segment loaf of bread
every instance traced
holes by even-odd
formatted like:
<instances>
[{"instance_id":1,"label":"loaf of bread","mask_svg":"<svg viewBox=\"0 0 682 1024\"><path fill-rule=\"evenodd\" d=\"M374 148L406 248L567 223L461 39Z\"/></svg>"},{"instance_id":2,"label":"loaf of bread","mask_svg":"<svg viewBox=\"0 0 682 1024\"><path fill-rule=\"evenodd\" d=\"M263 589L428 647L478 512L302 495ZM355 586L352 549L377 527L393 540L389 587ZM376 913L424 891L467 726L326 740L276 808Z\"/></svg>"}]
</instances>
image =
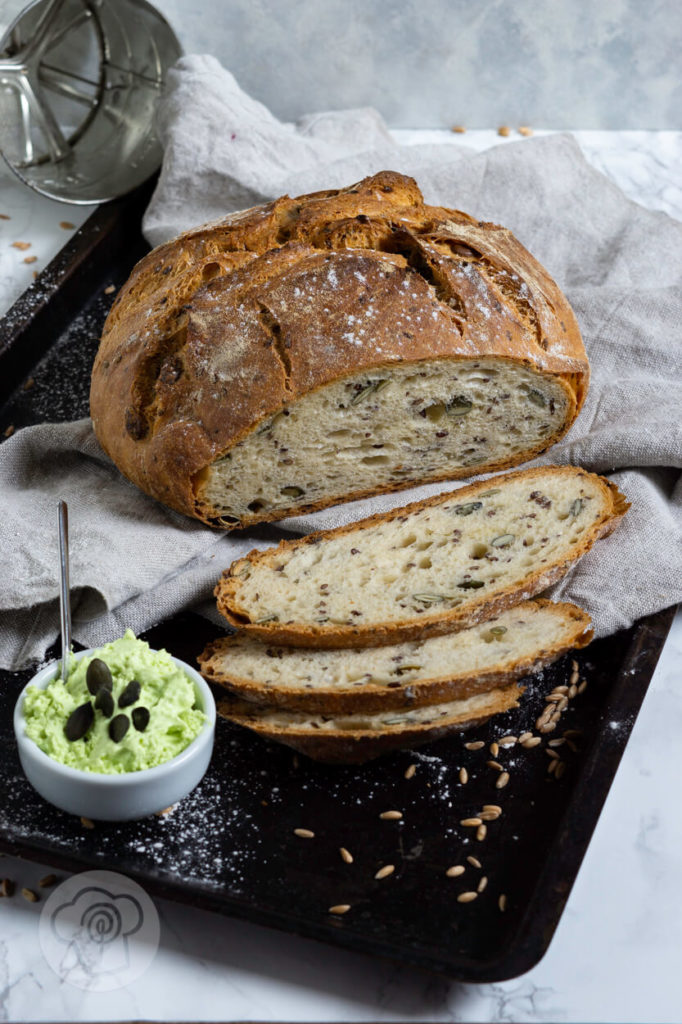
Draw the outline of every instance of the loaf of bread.
<instances>
[{"instance_id":1,"label":"loaf of bread","mask_svg":"<svg viewBox=\"0 0 682 1024\"><path fill-rule=\"evenodd\" d=\"M616 487L604 478L572 466L548 466L508 473L332 530L314 533L261 552L255 550L232 564L216 586L217 606L230 623L264 642L303 647L369 647L449 633L484 621L555 583L602 536L611 532L630 505Z\"/></svg>"},{"instance_id":2,"label":"loaf of bread","mask_svg":"<svg viewBox=\"0 0 682 1024\"><path fill-rule=\"evenodd\" d=\"M569 650L583 647L591 641L590 616L573 604L541 600L523 602L482 624L448 635L370 649L315 650L266 645L242 633L212 641L198 659L201 671L207 680L222 685L237 696L275 709L340 714L396 711L462 699L506 685L544 667Z\"/></svg>"},{"instance_id":3,"label":"loaf of bread","mask_svg":"<svg viewBox=\"0 0 682 1024\"><path fill-rule=\"evenodd\" d=\"M280 199L189 232L151 252L137 265L109 313L92 374L91 413L97 439L122 472L143 490L175 509L225 530L435 480L457 479L518 464L549 448L572 424L583 402L590 370L574 315L554 280L506 229L453 210L426 205L414 180L384 171L346 189Z\"/></svg>"},{"instance_id":4,"label":"loaf of bread","mask_svg":"<svg viewBox=\"0 0 682 1024\"><path fill-rule=\"evenodd\" d=\"M282 743L314 759L329 763L359 764L396 749L419 746L482 723L492 716L515 708L524 688L511 684L503 688L490 690L464 699L400 711L327 715L276 709L229 697L218 702L217 710L221 716L266 738Z\"/></svg>"}]
</instances>

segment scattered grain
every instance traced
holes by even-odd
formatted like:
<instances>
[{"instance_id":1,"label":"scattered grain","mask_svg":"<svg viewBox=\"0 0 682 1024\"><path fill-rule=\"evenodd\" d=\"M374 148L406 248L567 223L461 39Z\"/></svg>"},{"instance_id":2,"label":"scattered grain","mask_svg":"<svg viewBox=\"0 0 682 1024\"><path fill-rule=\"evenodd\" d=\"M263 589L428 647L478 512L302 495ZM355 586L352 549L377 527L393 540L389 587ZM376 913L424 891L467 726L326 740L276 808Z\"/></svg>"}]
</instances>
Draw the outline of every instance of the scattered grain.
<instances>
[{"instance_id":1,"label":"scattered grain","mask_svg":"<svg viewBox=\"0 0 682 1024\"><path fill-rule=\"evenodd\" d=\"M485 840L487 833L487 825L483 823L477 828L476 835L476 840L481 841Z\"/></svg>"},{"instance_id":2,"label":"scattered grain","mask_svg":"<svg viewBox=\"0 0 682 1024\"><path fill-rule=\"evenodd\" d=\"M582 694L585 690L587 687L587 680L583 679L579 685L577 689L577 694Z\"/></svg>"},{"instance_id":3,"label":"scattered grain","mask_svg":"<svg viewBox=\"0 0 682 1024\"><path fill-rule=\"evenodd\" d=\"M559 737L548 741L548 748L557 748L565 744L566 742L565 738Z\"/></svg>"},{"instance_id":4,"label":"scattered grain","mask_svg":"<svg viewBox=\"0 0 682 1024\"><path fill-rule=\"evenodd\" d=\"M403 815L401 811L393 810L389 810L384 812L380 813L379 818L385 820L397 820L402 819Z\"/></svg>"},{"instance_id":5,"label":"scattered grain","mask_svg":"<svg viewBox=\"0 0 682 1024\"><path fill-rule=\"evenodd\" d=\"M556 760L549 760L547 767L547 773L551 775L555 772L557 767L558 761Z\"/></svg>"},{"instance_id":6,"label":"scattered grain","mask_svg":"<svg viewBox=\"0 0 682 1024\"><path fill-rule=\"evenodd\" d=\"M15 890L15 885L14 881L8 878L4 878L0 884L0 896L5 897L13 897Z\"/></svg>"},{"instance_id":7,"label":"scattered grain","mask_svg":"<svg viewBox=\"0 0 682 1024\"><path fill-rule=\"evenodd\" d=\"M464 744L465 748L471 751L481 750L485 745L483 741L472 741Z\"/></svg>"},{"instance_id":8,"label":"scattered grain","mask_svg":"<svg viewBox=\"0 0 682 1024\"><path fill-rule=\"evenodd\" d=\"M28 377L22 386L22 390L26 391L30 390L34 387L35 383L35 379L32 377Z\"/></svg>"},{"instance_id":9,"label":"scattered grain","mask_svg":"<svg viewBox=\"0 0 682 1024\"><path fill-rule=\"evenodd\" d=\"M351 905L345 904L339 904L333 906L329 908L328 913L336 915L342 915L346 913L351 909Z\"/></svg>"},{"instance_id":10,"label":"scattered grain","mask_svg":"<svg viewBox=\"0 0 682 1024\"><path fill-rule=\"evenodd\" d=\"M457 877L461 875L466 871L463 865L454 865L447 869L446 874L449 877Z\"/></svg>"},{"instance_id":11,"label":"scattered grain","mask_svg":"<svg viewBox=\"0 0 682 1024\"><path fill-rule=\"evenodd\" d=\"M576 685L572 685L569 689L568 695L569 699L572 699L577 695L578 689Z\"/></svg>"},{"instance_id":12,"label":"scattered grain","mask_svg":"<svg viewBox=\"0 0 682 1024\"><path fill-rule=\"evenodd\" d=\"M572 673L569 680L570 685L573 686L577 685L579 678L579 673L576 668Z\"/></svg>"},{"instance_id":13,"label":"scattered grain","mask_svg":"<svg viewBox=\"0 0 682 1024\"><path fill-rule=\"evenodd\" d=\"M375 873L374 877L376 880L380 880L392 874L395 870L395 866L391 864L387 864L382 867Z\"/></svg>"},{"instance_id":14,"label":"scattered grain","mask_svg":"<svg viewBox=\"0 0 682 1024\"><path fill-rule=\"evenodd\" d=\"M541 725L543 726L538 726L538 731L544 734L554 731L556 728L556 722L552 721L547 721Z\"/></svg>"},{"instance_id":15,"label":"scattered grain","mask_svg":"<svg viewBox=\"0 0 682 1024\"><path fill-rule=\"evenodd\" d=\"M339 850L340 855L342 859L345 863L349 864L353 863L353 857L349 851L345 847L341 847Z\"/></svg>"},{"instance_id":16,"label":"scattered grain","mask_svg":"<svg viewBox=\"0 0 682 1024\"><path fill-rule=\"evenodd\" d=\"M490 744L489 751L493 758L497 757L499 753L499 747L498 742L494 741Z\"/></svg>"},{"instance_id":17,"label":"scattered grain","mask_svg":"<svg viewBox=\"0 0 682 1024\"><path fill-rule=\"evenodd\" d=\"M4 214L0 213L0 220L9 220L11 219L9 215Z\"/></svg>"},{"instance_id":18,"label":"scattered grain","mask_svg":"<svg viewBox=\"0 0 682 1024\"><path fill-rule=\"evenodd\" d=\"M510 129L507 125L503 125L498 127L497 134L502 137L508 137L510 134Z\"/></svg>"},{"instance_id":19,"label":"scattered grain","mask_svg":"<svg viewBox=\"0 0 682 1024\"><path fill-rule=\"evenodd\" d=\"M455 133L462 134L466 132L466 127L462 125L454 125L451 130L451 131Z\"/></svg>"},{"instance_id":20,"label":"scattered grain","mask_svg":"<svg viewBox=\"0 0 682 1024\"><path fill-rule=\"evenodd\" d=\"M519 134L525 137L529 137L533 135L533 129L527 125L523 125L518 128Z\"/></svg>"},{"instance_id":21,"label":"scattered grain","mask_svg":"<svg viewBox=\"0 0 682 1024\"><path fill-rule=\"evenodd\" d=\"M464 785L468 782L469 777L467 769L463 766L459 771L459 779L460 783Z\"/></svg>"},{"instance_id":22,"label":"scattered grain","mask_svg":"<svg viewBox=\"0 0 682 1024\"><path fill-rule=\"evenodd\" d=\"M468 855L466 859L467 859L468 863L480 870L482 866L480 861L476 857L472 855Z\"/></svg>"},{"instance_id":23,"label":"scattered grain","mask_svg":"<svg viewBox=\"0 0 682 1024\"><path fill-rule=\"evenodd\" d=\"M532 737L533 736L532 732L527 731L522 733L519 737L519 742L522 744Z\"/></svg>"},{"instance_id":24,"label":"scattered grain","mask_svg":"<svg viewBox=\"0 0 682 1024\"><path fill-rule=\"evenodd\" d=\"M477 890L480 894L484 891L487 886L488 882L487 876L482 876L478 883Z\"/></svg>"},{"instance_id":25,"label":"scattered grain","mask_svg":"<svg viewBox=\"0 0 682 1024\"><path fill-rule=\"evenodd\" d=\"M483 812L487 813L494 814L498 817L502 814L502 808L498 805L483 805Z\"/></svg>"},{"instance_id":26,"label":"scattered grain","mask_svg":"<svg viewBox=\"0 0 682 1024\"><path fill-rule=\"evenodd\" d=\"M35 903L39 901L39 896L32 890L25 887L20 890L22 895L27 901Z\"/></svg>"},{"instance_id":27,"label":"scattered grain","mask_svg":"<svg viewBox=\"0 0 682 1024\"><path fill-rule=\"evenodd\" d=\"M559 779L562 777L565 772L566 768L566 762L562 761L556 762L555 773L554 773L556 778Z\"/></svg>"},{"instance_id":28,"label":"scattered grain","mask_svg":"<svg viewBox=\"0 0 682 1024\"><path fill-rule=\"evenodd\" d=\"M503 912L506 910L507 904L507 898L506 894L502 893L498 898L498 906L500 911Z\"/></svg>"},{"instance_id":29,"label":"scattered grain","mask_svg":"<svg viewBox=\"0 0 682 1024\"><path fill-rule=\"evenodd\" d=\"M522 741L522 746L526 749L531 749L537 746L542 743L541 737L531 735L527 740Z\"/></svg>"},{"instance_id":30,"label":"scattered grain","mask_svg":"<svg viewBox=\"0 0 682 1024\"><path fill-rule=\"evenodd\" d=\"M4 437L7 438L11 437L14 433L15 432L15 428L13 424L11 424L5 429L4 433Z\"/></svg>"},{"instance_id":31,"label":"scattered grain","mask_svg":"<svg viewBox=\"0 0 682 1024\"><path fill-rule=\"evenodd\" d=\"M61 221L59 224L60 228L66 230L70 230L75 228L75 224L68 221Z\"/></svg>"},{"instance_id":32,"label":"scattered grain","mask_svg":"<svg viewBox=\"0 0 682 1024\"><path fill-rule=\"evenodd\" d=\"M482 823L482 819L479 817L468 817L470 818L460 819L460 825L464 827L479 827Z\"/></svg>"},{"instance_id":33,"label":"scattered grain","mask_svg":"<svg viewBox=\"0 0 682 1024\"><path fill-rule=\"evenodd\" d=\"M498 740L499 747L506 748L514 746L518 741L518 737L511 735L507 735Z\"/></svg>"},{"instance_id":34,"label":"scattered grain","mask_svg":"<svg viewBox=\"0 0 682 1024\"><path fill-rule=\"evenodd\" d=\"M549 745L544 751L547 756L553 759L559 759L560 755L554 750L549 748Z\"/></svg>"},{"instance_id":35,"label":"scattered grain","mask_svg":"<svg viewBox=\"0 0 682 1024\"><path fill-rule=\"evenodd\" d=\"M315 833L308 829L301 828L297 828L293 830L295 835L301 838L315 838Z\"/></svg>"},{"instance_id":36,"label":"scattered grain","mask_svg":"<svg viewBox=\"0 0 682 1024\"><path fill-rule=\"evenodd\" d=\"M49 888L57 882L57 876L54 874L48 874L39 880L38 884L40 888Z\"/></svg>"},{"instance_id":37,"label":"scattered grain","mask_svg":"<svg viewBox=\"0 0 682 1024\"><path fill-rule=\"evenodd\" d=\"M508 772L503 771L497 779L495 784L496 788L500 789L504 788L508 784L510 776Z\"/></svg>"},{"instance_id":38,"label":"scattered grain","mask_svg":"<svg viewBox=\"0 0 682 1024\"><path fill-rule=\"evenodd\" d=\"M171 813L174 809L174 805L171 805L157 812L155 812L157 816L162 817L167 815Z\"/></svg>"},{"instance_id":39,"label":"scattered grain","mask_svg":"<svg viewBox=\"0 0 682 1024\"><path fill-rule=\"evenodd\" d=\"M571 667L573 672L578 672L579 670L579 666L576 660L572 660Z\"/></svg>"},{"instance_id":40,"label":"scattered grain","mask_svg":"<svg viewBox=\"0 0 682 1024\"><path fill-rule=\"evenodd\" d=\"M38 257L34 255L26 257L25 257L23 261L24 264L32 264L36 262L37 262Z\"/></svg>"},{"instance_id":41,"label":"scattered grain","mask_svg":"<svg viewBox=\"0 0 682 1024\"><path fill-rule=\"evenodd\" d=\"M504 770L502 765L498 762L493 760L488 760L486 763L488 767L489 767L500 772Z\"/></svg>"},{"instance_id":42,"label":"scattered grain","mask_svg":"<svg viewBox=\"0 0 682 1024\"><path fill-rule=\"evenodd\" d=\"M404 774L404 779L410 779L414 777L416 770L416 764L410 764L406 770Z\"/></svg>"},{"instance_id":43,"label":"scattered grain","mask_svg":"<svg viewBox=\"0 0 682 1024\"><path fill-rule=\"evenodd\" d=\"M466 891L459 894L456 900L461 903L468 903L473 901L478 898L478 893L475 891Z\"/></svg>"},{"instance_id":44,"label":"scattered grain","mask_svg":"<svg viewBox=\"0 0 682 1024\"><path fill-rule=\"evenodd\" d=\"M94 829L95 823L90 819L86 817L81 816L80 821L82 826L87 829Z\"/></svg>"},{"instance_id":45,"label":"scattered grain","mask_svg":"<svg viewBox=\"0 0 682 1024\"><path fill-rule=\"evenodd\" d=\"M107 286L104 290L104 294L109 295L114 293L116 289L114 285L112 284Z\"/></svg>"},{"instance_id":46,"label":"scattered grain","mask_svg":"<svg viewBox=\"0 0 682 1024\"><path fill-rule=\"evenodd\" d=\"M25 251L31 247L31 243L20 241L16 241L12 243L11 242L11 246L21 251Z\"/></svg>"}]
</instances>

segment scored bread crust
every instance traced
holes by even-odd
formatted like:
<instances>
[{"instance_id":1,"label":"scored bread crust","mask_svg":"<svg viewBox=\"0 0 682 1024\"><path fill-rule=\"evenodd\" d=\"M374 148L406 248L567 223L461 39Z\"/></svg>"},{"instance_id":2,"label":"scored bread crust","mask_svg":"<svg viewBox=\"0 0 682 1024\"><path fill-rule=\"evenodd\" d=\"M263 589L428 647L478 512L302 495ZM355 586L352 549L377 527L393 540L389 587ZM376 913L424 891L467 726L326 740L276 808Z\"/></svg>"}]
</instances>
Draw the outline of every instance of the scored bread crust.
<instances>
[{"instance_id":1,"label":"scored bread crust","mask_svg":"<svg viewBox=\"0 0 682 1024\"><path fill-rule=\"evenodd\" d=\"M347 188L276 200L185 233L151 252L137 264L109 313L92 373L90 408L96 437L120 470L143 490L176 510L226 529L322 508L329 504L412 486L416 481L454 479L515 465L547 449L567 431L583 404L589 380L589 366L575 317L560 289L546 271L508 230L457 211L426 205L414 179L386 170ZM471 468L461 467L308 502L257 511L229 523L201 497L201 487L211 464L265 420L308 393L363 371L433 360L472 359L492 356L518 363L560 382L568 403L565 423L530 449ZM376 308L371 335L360 345L348 344L320 324L331 308L339 322L357 312L369 294ZM300 280L334 274L335 288L314 288L301 299ZM409 330L396 328L400 320L419 325Z\"/></svg>"},{"instance_id":2,"label":"scored bread crust","mask_svg":"<svg viewBox=\"0 0 682 1024\"><path fill-rule=\"evenodd\" d=\"M316 730L309 724L297 727L269 725L260 718L258 707L237 699L224 698L217 703L217 714L236 724L254 731L262 737L288 746L318 762L342 764L360 764L395 750L420 746L484 723L494 715L501 714L518 706L518 700L525 688L514 683L502 688L492 690L482 696L484 703L474 715L468 710L455 711L451 717L438 723L424 723L398 727L388 727L383 731L339 729Z\"/></svg>"},{"instance_id":3,"label":"scored bread crust","mask_svg":"<svg viewBox=\"0 0 682 1024\"><path fill-rule=\"evenodd\" d=\"M552 614L566 626L561 641L536 648L533 654L513 661L507 660L477 673L458 671L455 651L451 673L446 676L417 678L394 688L378 683L354 687L352 683L330 686L316 680L313 689L271 683L267 685L234 674L230 664L230 652L250 639L239 633L218 639L208 644L198 658L201 673L208 681L218 684L242 699L275 708L336 714L422 707L447 701L458 700L504 686L529 674L540 671L568 651L586 647L593 637L589 615L574 604L537 599L519 604L514 609L518 614L531 616L540 612ZM266 659L279 653L264 645L256 652ZM286 648L282 653L286 659Z\"/></svg>"},{"instance_id":4,"label":"scored bread crust","mask_svg":"<svg viewBox=\"0 0 682 1024\"><path fill-rule=\"evenodd\" d=\"M463 487L454 492L446 492L330 530L315 532L293 540L281 541L277 547L261 551L254 549L225 570L214 591L218 609L231 625L266 643L278 643L287 646L333 648L372 647L446 634L484 622L502 611L536 595L564 577L574 563L586 553L598 539L611 533L631 505L615 484L606 478L572 466L542 466L501 475ZM327 538L362 531L378 524L389 523L414 511L434 506L456 498L459 503L466 503L493 486L503 489L505 482L522 478L530 481L549 475L565 475L577 480L584 476L597 484L604 497L604 511L584 532L570 555L529 572L523 581L511 584L493 596L470 597L457 607L389 622L375 622L359 625L270 622L254 623L239 604L240 573L262 564L267 568L275 567L284 550L303 546L323 544Z\"/></svg>"}]
</instances>

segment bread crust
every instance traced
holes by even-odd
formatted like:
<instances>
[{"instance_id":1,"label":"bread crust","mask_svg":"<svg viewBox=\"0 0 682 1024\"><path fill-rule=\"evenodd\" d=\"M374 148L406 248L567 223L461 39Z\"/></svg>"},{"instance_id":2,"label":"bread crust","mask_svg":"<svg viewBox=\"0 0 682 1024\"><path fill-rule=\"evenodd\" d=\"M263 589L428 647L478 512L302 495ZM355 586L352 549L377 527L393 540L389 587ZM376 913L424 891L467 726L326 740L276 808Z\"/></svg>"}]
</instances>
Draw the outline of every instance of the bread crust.
<instances>
[{"instance_id":1,"label":"bread crust","mask_svg":"<svg viewBox=\"0 0 682 1024\"><path fill-rule=\"evenodd\" d=\"M335 714L379 711L420 707L461 699L504 686L547 666L569 651L587 646L593 637L590 616L574 604L550 602L544 598L516 605L519 614L531 614L538 608L546 609L566 620L570 627L562 643L539 648L534 656L525 658L504 669L494 667L477 674L458 673L455 665L449 676L420 678L391 690L385 685L366 683L361 687L345 686L325 687L316 683L314 689L273 684L266 686L230 672L230 651L241 643L240 633L210 642L198 658L201 673L210 682L215 683L242 699L275 708ZM264 657L271 648L263 648Z\"/></svg>"},{"instance_id":2,"label":"bread crust","mask_svg":"<svg viewBox=\"0 0 682 1024\"><path fill-rule=\"evenodd\" d=\"M263 738L284 744L314 760L332 764L361 764L394 750L421 746L484 723L494 715L506 712L518 706L518 700L525 688L512 684L501 689L491 691L489 704L484 713L474 717L460 716L442 724L420 724L398 729L389 727L383 732L357 730L324 730L269 727L250 714L247 702L226 698L218 702L217 709L219 715L236 724L256 732Z\"/></svg>"},{"instance_id":3,"label":"bread crust","mask_svg":"<svg viewBox=\"0 0 682 1024\"><path fill-rule=\"evenodd\" d=\"M484 356L517 361L559 382L567 397L567 418L560 430L520 455L477 466L475 472L506 468L546 450L569 428L583 403L589 379L589 366L575 317L556 283L508 230L453 210L426 205L414 180L386 170L346 189L280 199L186 233L154 250L138 263L109 313L91 377L91 415L98 440L123 473L149 494L177 510L227 530L413 485L418 477L310 503L259 511L233 522L218 519L218 511L202 501L201 486L209 465L266 419L310 392L362 371L433 359L458 360ZM360 346L340 343L349 319L370 295L376 311L368 340ZM429 481L470 476L472 469L465 467L428 477Z\"/></svg>"},{"instance_id":4,"label":"bread crust","mask_svg":"<svg viewBox=\"0 0 682 1024\"><path fill-rule=\"evenodd\" d=\"M599 538L612 532L631 505L615 484L603 477L572 466L544 466L507 473L449 492L443 493L327 531L318 531L301 538L283 541L276 547L263 551L253 550L226 569L215 589L218 609L233 627L244 630L264 642L287 646L328 648L373 647L451 633L488 620L506 609L538 594L565 576L574 563L586 553ZM321 624L312 625L280 622L252 623L239 605L240 572L247 566L259 563L276 564L283 551L293 547L323 543L327 538L364 530L379 523L387 523L410 512L447 502L454 497L461 503L474 499L479 492L504 485L506 481L523 478L529 481L548 474L570 475L575 478L587 477L598 484L605 497L605 511L585 532L571 555L529 573L522 584L512 584L493 597L471 597L465 605L397 621L350 626Z\"/></svg>"}]
</instances>

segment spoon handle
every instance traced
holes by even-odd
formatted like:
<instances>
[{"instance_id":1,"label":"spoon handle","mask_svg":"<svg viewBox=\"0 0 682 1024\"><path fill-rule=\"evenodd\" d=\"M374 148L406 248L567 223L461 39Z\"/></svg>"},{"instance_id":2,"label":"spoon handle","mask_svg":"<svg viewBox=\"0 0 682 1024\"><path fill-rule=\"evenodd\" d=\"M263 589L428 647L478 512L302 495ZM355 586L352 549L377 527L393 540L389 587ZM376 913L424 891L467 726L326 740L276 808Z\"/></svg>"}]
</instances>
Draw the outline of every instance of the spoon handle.
<instances>
[{"instance_id":1,"label":"spoon handle","mask_svg":"<svg viewBox=\"0 0 682 1024\"><path fill-rule=\"evenodd\" d=\"M68 656L71 650L71 622L70 599L69 565L68 528L68 510L66 502L60 500L58 508L58 522L60 565L60 615L62 655L61 662L61 678L65 683L68 675Z\"/></svg>"}]
</instances>

